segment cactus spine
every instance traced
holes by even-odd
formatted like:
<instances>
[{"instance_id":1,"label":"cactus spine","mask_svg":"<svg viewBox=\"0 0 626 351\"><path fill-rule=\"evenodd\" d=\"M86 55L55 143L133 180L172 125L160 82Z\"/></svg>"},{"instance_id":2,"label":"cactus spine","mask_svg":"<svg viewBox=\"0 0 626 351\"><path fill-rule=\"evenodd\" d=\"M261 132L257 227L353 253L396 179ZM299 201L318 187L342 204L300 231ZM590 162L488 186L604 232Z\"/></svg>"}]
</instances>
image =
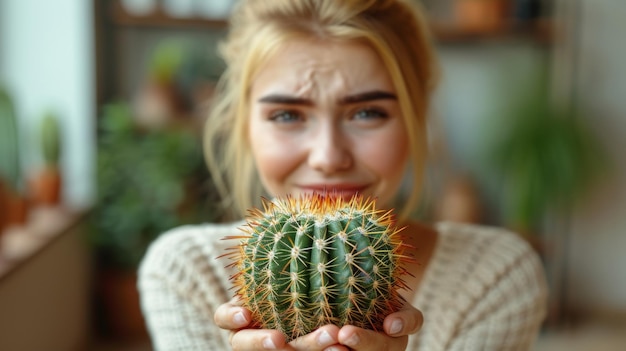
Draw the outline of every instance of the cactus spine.
<instances>
[{"instance_id":1,"label":"cactus spine","mask_svg":"<svg viewBox=\"0 0 626 351\"><path fill-rule=\"evenodd\" d=\"M401 307L404 301L398 293L398 289L407 288L400 276L406 273L403 263L408 259L404 254L405 246L400 239L399 230L395 227L391 213L376 210L374 201L357 196L348 201L338 197L315 194L296 198L289 197L272 201L264 200L264 210L256 209L250 211L246 225L242 229L246 235L231 238L241 238L240 244L228 255L235 260L231 266L238 268L238 273L232 277L238 295L250 310L258 327L280 330L290 340L306 334L325 324L345 325L349 324L368 329L381 330L384 318Z\"/></svg>"}]
</instances>

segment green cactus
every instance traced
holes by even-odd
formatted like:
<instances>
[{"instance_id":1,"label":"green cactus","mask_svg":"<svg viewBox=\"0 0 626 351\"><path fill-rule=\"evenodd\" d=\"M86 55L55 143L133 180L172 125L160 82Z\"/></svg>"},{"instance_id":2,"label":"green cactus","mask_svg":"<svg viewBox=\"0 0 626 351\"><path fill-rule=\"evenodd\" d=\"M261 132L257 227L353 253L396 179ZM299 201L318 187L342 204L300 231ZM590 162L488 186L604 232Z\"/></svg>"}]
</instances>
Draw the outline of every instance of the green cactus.
<instances>
[{"instance_id":1,"label":"green cactus","mask_svg":"<svg viewBox=\"0 0 626 351\"><path fill-rule=\"evenodd\" d=\"M8 92L0 85L0 178L7 182L10 187L14 190L18 189L20 180L19 140L17 119L14 105Z\"/></svg>"},{"instance_id":2,"label":"green cactus","mask_svg":"<svg viewBox=\"0 0 626 351\"><path fill-rule=\"evenodd\" d=\"M348 201L338 197L315 194L298 198L287 198L264 202L264 210L256 209L251 211L246 224L242 229L246 235L233 237L241 240L239 245L229 254L234 261L231 266L238 267L238 273L232 277L239 296L247 308L251 310L256 327L280 330L290 340L306 334L325 324L334 324L340 326L348 324L368 329L381 330L384 318L401 307L404 301L397 290L407 288L400 276L406 273L404 263L409 259L403 254L406 246L400 239L399 230L395 227L391 212L376 210L374 201L357 196Z\"/></svg>"},{"instance_id":3,"label":"green cactus","mask_svg":"<svg viewBox=\"0 0 626 351\"><path fill-rule=\"evenodd\" d=\"M42 155L47 166L57 166L59 162L61 147L61 134L58 117L52 113L48 113L44 115L41 126L41 141Z\"/></svg>"}]
</instances>

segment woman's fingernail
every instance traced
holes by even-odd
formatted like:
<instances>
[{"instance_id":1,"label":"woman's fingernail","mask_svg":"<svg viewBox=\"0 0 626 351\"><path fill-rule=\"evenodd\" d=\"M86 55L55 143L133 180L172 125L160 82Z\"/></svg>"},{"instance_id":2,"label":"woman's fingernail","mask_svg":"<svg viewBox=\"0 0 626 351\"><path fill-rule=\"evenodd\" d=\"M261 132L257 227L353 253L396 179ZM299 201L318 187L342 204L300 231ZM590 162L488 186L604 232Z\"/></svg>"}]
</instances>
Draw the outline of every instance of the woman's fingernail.
<instances>
[{"instance_id":1,"label":"woman's fingernail","mask_svg":"<svg viewBox=\"0 0 626 351\"><path fill-rule=\"evenodd\" d=\"M334 341L330 335L326 330L322 330L318 338L318 344L320 345L324 345L333 343Z\"/></svg>"},{"instance_id":2,"label":"woman's fingernail","mask_svg":"<svg viewBox=\"0 0 626 351\"><path fill-rule=\"evenodd\" d=\"M348 346L352 346L351 347L359 345L360 339L359 337L355 332L351 337L347 339L345 344Z\"/></svg>"},{"instance_id":3,"label":"woman's fingernail","mask_svg":"<svg viewBox=\"0 0 626 351\"><path fill-rule=\"evenodd\" d=\"M266 349L276 349L276 347L273 341L270 337L263 339L263 347Z\"/></svg>"},{"instance_id":4,"label":"woman's fingernail","mask_svg":"<svg viewBox=\"0 0 626 351\"><path fill-rule=\"evenodd\" d=\"M242 312L238 312L234 315L233 319L234 323L240 325L247 325L248 323L247 319L246 318Z\"/></svg>"},{"instance_id":5,"label":"woman's fingernail","mask_svg":"<svg viewBox=\"0 0 626 351\"><path fill-rule=\"evenodd\" d=\"M397 319L393 321L390 328L390 333L392 334L396 334L401 332L403 328L403 322L399 319Z\"/></svg>"}]
</instances>

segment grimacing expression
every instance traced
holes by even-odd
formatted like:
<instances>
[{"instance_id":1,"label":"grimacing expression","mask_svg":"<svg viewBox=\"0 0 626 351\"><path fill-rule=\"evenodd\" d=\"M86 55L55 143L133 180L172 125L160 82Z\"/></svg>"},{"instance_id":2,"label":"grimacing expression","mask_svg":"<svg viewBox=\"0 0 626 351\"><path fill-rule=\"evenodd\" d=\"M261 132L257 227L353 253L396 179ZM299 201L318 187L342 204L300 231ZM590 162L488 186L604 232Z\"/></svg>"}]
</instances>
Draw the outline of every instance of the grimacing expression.
<instances>
[{"instance_id":1,"label":"grimacing expression","mask_svg":"<svg viewBox=\"0 0 626 351\"><path fill-rule=\"evenodd\" d=\"M356 193L377 198L380 207L390 206L403 178L409 155L409 142L394 86L381 59L371 47L362 43L304 40L292 40L281 46L255 76L251 86L248 136L254 161L264 187L271 196L299 195L319 191L334 191L349 198Z\"/></svg>"}]
</instances>

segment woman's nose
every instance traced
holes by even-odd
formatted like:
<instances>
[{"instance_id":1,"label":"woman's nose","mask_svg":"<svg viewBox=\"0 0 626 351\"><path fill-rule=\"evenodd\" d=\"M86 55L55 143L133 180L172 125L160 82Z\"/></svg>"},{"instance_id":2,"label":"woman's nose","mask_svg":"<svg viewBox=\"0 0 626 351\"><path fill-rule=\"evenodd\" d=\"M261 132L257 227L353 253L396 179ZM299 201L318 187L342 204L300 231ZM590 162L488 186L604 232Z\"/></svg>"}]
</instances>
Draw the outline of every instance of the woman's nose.
<instances>
[{"instance_id":1,"label":"woman's nose","mask_svg":"<svg viewBox=\"0 0 626 351\"><path fill-rule=\"evenodd\" d=\"M325 174L331 174L347 170L352 166L353 161L348 139L341 132L337 126L325 126L319 130L312 142L310 148L308 160L310 167Z\"/></svg>"}]
</instances>

